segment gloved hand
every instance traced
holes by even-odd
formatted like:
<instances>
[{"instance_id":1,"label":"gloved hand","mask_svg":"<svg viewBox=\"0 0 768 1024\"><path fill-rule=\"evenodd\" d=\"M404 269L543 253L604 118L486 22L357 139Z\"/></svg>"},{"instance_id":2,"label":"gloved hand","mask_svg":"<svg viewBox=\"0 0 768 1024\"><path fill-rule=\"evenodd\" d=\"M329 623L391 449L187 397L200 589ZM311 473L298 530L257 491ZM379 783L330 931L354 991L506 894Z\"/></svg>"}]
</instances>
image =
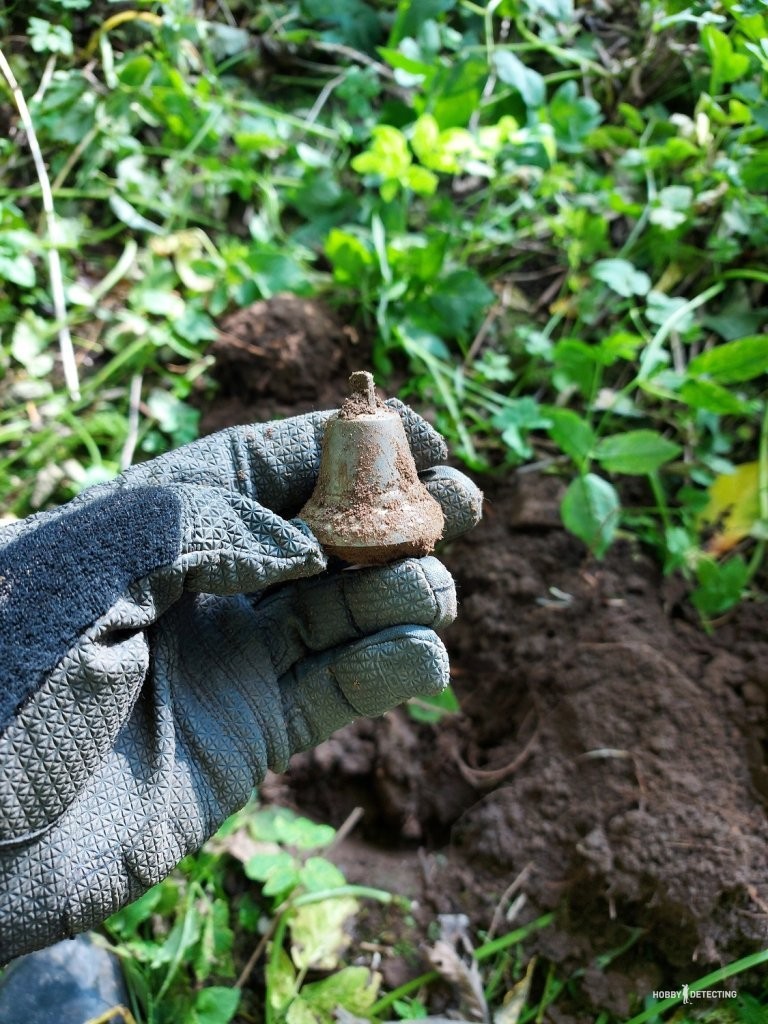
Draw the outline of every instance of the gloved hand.
<instances>
[{"instance_id":1,"label":"gloved hand","mask_svg":"<svg viewBox=\"0 0 768 1024\"><path fill-rule=\"evenodd\" d=\"M112 483L93 488L60 509L29 518L0 532L0 962L87 929L164 877L182 857L198 848L226 816L242 805L268 769L283 771L292 753L317 743L358 715L377 715L415 694L437 693L449 679L445 649L434 632L455 616L455 594L449 573L432 557L361 570L327 572L324 554L307 527L294 517L311 492L318 469L323 424L329 413L317 413L259 426L232 428L134 468ZM401 413L421 476L444 510L447 538L470 528L480 517L481 493L464 475L438 464L446 454L438 434L400 402L390 402Z\"/></svg>"}]
</instances>

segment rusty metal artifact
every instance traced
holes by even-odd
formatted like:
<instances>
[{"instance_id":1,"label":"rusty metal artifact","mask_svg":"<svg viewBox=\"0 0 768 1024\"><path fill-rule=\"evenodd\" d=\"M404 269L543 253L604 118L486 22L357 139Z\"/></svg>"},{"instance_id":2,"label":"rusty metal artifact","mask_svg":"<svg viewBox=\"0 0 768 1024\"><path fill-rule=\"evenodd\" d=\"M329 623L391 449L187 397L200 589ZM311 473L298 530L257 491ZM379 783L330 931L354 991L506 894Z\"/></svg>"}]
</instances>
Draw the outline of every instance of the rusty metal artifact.
<instances>
[{"instance_id":1,"label":"rusty metal artifact","mask_svg":"<svg viewBox=\"0 0 768 1024\"><path fill-rule=\"evenodd\" d=\"M383 564L399 558L424 555L430 552L442 534L444 523L441 507L420 481L400 416L377 399L372 374L362 371L350 376L350 394L337 413L328 420L325 429L319 475L314 492L299 514L308 524L328 554L358 565Z\"/></svg>"}]
</instances>

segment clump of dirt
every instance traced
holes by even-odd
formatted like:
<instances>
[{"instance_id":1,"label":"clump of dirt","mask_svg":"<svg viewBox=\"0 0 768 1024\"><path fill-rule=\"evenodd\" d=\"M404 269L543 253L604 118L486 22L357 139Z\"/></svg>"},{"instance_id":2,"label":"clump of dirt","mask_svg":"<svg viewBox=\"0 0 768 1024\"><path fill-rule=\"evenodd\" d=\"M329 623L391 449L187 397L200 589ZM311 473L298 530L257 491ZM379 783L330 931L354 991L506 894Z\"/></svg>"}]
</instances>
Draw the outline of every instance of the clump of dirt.
<instances>
[{"instance_id":1,"label":"clump of dirt","mask_svg":"<svg viewBox=\"0 0 768 1024\"><path fill-rule=\"evenodd\" d=\"M478 480L487 495L485 519L476 530L437 552L456 577L460 600L459 619L445 634L461 712L430 726L415 721L402 709L375 721L357 722L314 750L294 758L288 774L267 784L265 794L339 825L356 806L366 812L355 836L335 852L351 879L394 889L393 876L419 902L424 926L438 913L464 911L478 928L505 930L554 909L555 924L537 934L534 948L566 969L579 968L585 1004L626 1014L654 988L678 988L711 967L768 944L768 770L768 634L764 604L744 605L708 636L651 559L628 543L616 545L602 563L589 558L583 546L561 528L557 508L563 484L556 478L520 472L500 480ZM631 948L607 969L594 967L595 958L630 943Z\"/></svg>"},{"instance_id":2,"label":"clump of dirt","mask_svg":"<svg viewBox=\"0 0 768 1024\"><path fill-rule=\"evenodd\" d=\"M221 321L219 333L210 350L215 359L214 377L220 387L214 404L204 412L201 427L204 433L249 420L282 417L319 409L337 407L347 394L347 380L351 372L367 365L370 359L370 345L321 301L288 294L281 294L231 313Z\"/></svg>"}]
</instances>

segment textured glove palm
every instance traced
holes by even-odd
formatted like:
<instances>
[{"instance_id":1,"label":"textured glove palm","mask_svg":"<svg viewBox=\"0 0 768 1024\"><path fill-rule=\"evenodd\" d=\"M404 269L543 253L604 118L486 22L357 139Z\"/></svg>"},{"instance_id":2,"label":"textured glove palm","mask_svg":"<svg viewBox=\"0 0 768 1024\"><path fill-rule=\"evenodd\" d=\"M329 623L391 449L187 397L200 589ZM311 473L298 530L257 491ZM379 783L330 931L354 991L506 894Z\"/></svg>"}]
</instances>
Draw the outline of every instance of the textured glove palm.
<instances>
[{"instance_id":1,"label":"textured glove palm","mask_svg":"<svg viewBox=\"0 0 768 1024\"><path fill-rule=\"evenodd\" d=\"M282 771L292 753L307 748L357 716L379 714L414 694L439 691L447 682L447 655L434 631L456 615L452 579L436 559L407 560L388 567L329 573L319 544L295 515L314 486L325 413L259 426L233 428L130 470L114 483L93 489L63 508L16 524L0 537L0 961L94 925L163 877L184 855L198 848L228 814L243 804L268 769ZM479 519L481 495L464 475L438 465L446 453L440 437L403 405L393 403L402 415L422 478L445 510L448 537L466 530Z\"/></svg>"}]
</instances>

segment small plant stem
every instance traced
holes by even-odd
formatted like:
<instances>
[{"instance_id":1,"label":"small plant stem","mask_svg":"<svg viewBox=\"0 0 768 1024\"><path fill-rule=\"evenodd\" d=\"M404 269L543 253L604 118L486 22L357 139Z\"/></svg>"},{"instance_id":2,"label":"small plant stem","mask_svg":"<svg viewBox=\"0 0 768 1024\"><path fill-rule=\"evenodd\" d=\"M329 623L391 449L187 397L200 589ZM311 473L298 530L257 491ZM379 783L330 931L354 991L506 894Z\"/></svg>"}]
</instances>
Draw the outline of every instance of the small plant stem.
<instances>
[{"instance_id":1,"label":"small plant stem","mask_svg":"<svg viewBox=\"0 0 768 1024\"><path fill-rule=\"evenodd\" d=\"M668 505L658 472L654 472L647 474L648 478L655 500L657 509L663 525L665 532L671 530L672 524Z\"/></svg>"},{"instance_id":2,"label":"small plant stem","mask_svg":"<svg viewBox=\"0 0 768 1024\"><path fill-rule=\"evenodd\" d=\"M659 328L649 342L641 357L637 376L631 385L638 383L642 384L649 380L663 345L670 333L674 330L687 314L705 303L720 293L725 287L724 282L718 282L673 311ZM646 389L653 391L652 385L646 384Z\"/></svg>"},{"instance_id":3,"label":"small plant stem","mask_svg":"<svg viewBox=\"0 0 768 1024\"><path fill-rule=\"evenodd\" d=\"M266 970L267 980L264 1009L265 1013L265 1024L274 1024L275 1018L274 1009L271 1002L271 976L276 969L278 955L282 950L288 923L288 913L277 914L275 918L276 923L273 934L272 945Z\"/></svg>"},{"instance_id":4,"label":"small plant stem","mask_svg":"<svg viewBox=\"0 0 768 1024\"><path fill-rule=\"evenodd\" d=\"M13 71L0 47L0 69L10 88L26 133L29 146L40 186L48 240L48 261L51 293L57 325L60 351L67 389L72 402L80 399L80 389L77 367L68 322L62 270L58 244L58 225L50 182L29 109Z\"/></svg>"},{"instance_id":5,"label":"small plant stem","mask_svg":"<svg viewBox=\"0 0 768 1024\"><path fill-rule=\"evenodd\" d=\"M276 917L272 919L269 927L257 944L243 969L234 984L234 988L241 989L249 977L262 955L266 947L275 931L279 918Z\"/></svg>"},{"instance_id":6,"label":"small plant stem","mask_svg":"<svg viewBox=\"0 0 768 1024\"><path fill-rule=\"evenodd\" d=\"M330 844L324 851L326 859L330 852L339 846L349 835L355 828L364 815L364 809L358 805L350 813L336 832Z\"/></svg>"},{"instance_id":7,"label":"small plant stem","mask_svg":"<svg viewBox=\"0 0 768 1024\"><path fill-rule=\"evenodd\" d=\"M358 897L362 899L372 899L384 904L395 904L406 910L410 909L411 901L404 897L382 890L366 886L349 884L334 888L305 893L291 898L278 909L277 914L295 908L334 899L346 897Z\"/></svg>"}]
</instances>

